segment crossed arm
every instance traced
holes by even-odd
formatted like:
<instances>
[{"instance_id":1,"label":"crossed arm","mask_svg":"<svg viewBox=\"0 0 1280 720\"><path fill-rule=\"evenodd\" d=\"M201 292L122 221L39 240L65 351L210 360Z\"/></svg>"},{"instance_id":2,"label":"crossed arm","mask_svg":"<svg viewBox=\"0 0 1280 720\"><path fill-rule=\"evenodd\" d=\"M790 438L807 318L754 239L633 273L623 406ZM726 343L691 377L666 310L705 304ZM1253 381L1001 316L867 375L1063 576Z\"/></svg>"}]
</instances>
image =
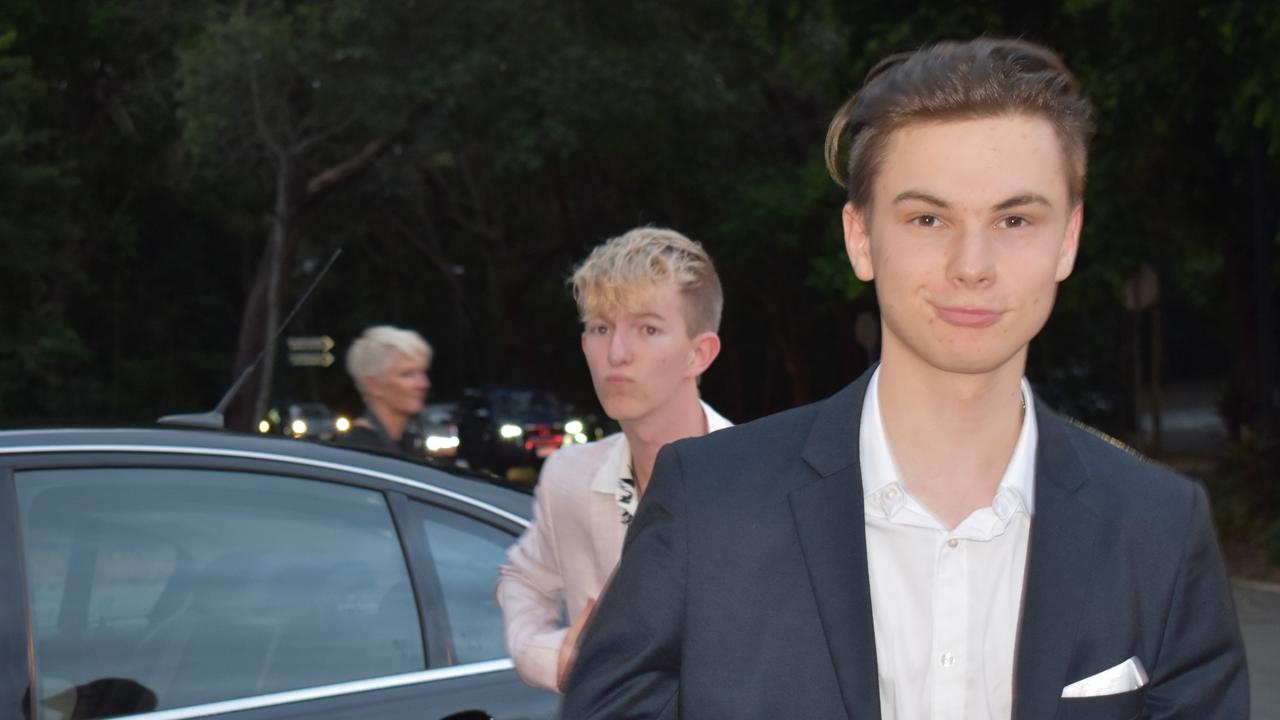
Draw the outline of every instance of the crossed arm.
<instances>
[{"instance_id":1,"label":"crossed arm","mask_svg":"<svg viewBox=\"0 0 1280 720\"><path fill-rule=\"evenodd\" d=\"M496 590L497 599L503 614L505 639L519 676L528 684L550 690L557 689L559 654L569 630L563 626L561 609L564 585L559 557L554 539L554 516L550 488L539 487L535 494L533 523L507 553L508 564L500 568L500 577Z\"/></svg>"}]
</instances>

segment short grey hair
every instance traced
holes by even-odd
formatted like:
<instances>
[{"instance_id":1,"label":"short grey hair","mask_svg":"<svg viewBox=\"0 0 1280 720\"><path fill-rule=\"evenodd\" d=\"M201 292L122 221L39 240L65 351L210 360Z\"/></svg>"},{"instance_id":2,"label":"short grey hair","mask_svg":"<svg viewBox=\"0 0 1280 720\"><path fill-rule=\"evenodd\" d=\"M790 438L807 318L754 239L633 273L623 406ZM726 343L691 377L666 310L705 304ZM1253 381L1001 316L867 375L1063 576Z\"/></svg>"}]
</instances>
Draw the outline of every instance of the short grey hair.
<instances>
[{"instance_id":1,"label":"short grey hair","mask_svg":"<svg viewBox=\"0 0 1280 720\"><path fill-rule=\"evenodd\" d=\"M433 348L417 332L388 325L379 325L367 328L351 345L346 355L346 368L358 388L363 392L363 378L381 376L388 370L396 352L420 360L429 365L433 355Z\"/></svg>"}]
</instances>

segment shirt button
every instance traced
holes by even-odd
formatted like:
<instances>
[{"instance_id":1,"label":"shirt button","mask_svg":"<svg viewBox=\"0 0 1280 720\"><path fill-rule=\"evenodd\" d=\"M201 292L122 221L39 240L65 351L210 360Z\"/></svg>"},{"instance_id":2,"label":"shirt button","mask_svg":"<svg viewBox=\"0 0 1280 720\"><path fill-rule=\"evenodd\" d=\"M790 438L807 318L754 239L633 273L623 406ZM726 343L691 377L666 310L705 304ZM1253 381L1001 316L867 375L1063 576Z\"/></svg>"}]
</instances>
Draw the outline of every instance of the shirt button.
<instances>
[{"instance_id":1,"label":"shirt button","mask_svg":"<svg viewBox=\"0 0 1280 720\"><path fill-rule=\"evenodd\" d=\"M953 666L955 662L955 658L953 654L947 652L942 655L940 659L941 665L946 668Z\"/></svg>"},{"instance_id":2,"label":"shirt button","mask_svg":"<svg viewBox=\"0 0 1280 720\"><path fill-rule=\"evenodd\" d=\"M959 545L958 540L953 538L947 541L947 546L951 548L955 548Z\"/></svg>"},{"instance_id":3,"label":"shirt button","mask_svg":"<svg viewBox=\"0 0 1280 720\"><path fill-rule=\"evenodd\" d=\"M896 488L892 487L886 491L885 496L888 500L895 500L898 498L899 492Z\"/></svg>"}]
</instances>

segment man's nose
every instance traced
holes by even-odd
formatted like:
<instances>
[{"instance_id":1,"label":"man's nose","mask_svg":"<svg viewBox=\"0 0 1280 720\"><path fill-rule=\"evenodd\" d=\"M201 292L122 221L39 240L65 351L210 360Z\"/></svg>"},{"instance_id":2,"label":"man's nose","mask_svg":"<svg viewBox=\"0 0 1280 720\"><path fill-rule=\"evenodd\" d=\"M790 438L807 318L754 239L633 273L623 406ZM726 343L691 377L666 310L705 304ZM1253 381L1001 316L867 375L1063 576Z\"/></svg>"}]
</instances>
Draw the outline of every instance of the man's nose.
<instances>
[{"instance_id":1,"label":"man's nose","mask_svg":"<svg viewBox=\"0 0 1280 720\"><path fill-rule=\"evenodd\" d=\"M979 287L989 285L996 279L996 254L995 241L986 227L977 226L970 228L965 228L952 239L952 247L948 262L947 272L950 280L956 284Z\"/></svg>"},{"instance_id":2,"label":"man's nose","mask_svg":"<svg viewBox=\"0 0 1280 720\"><path fill-rule=\"evenodd\" d=\"M608 359L611 365L623 365L628 363L631 358L630 344L623 331L611 333L609 344Z\"/></svg>"}]
</instances>

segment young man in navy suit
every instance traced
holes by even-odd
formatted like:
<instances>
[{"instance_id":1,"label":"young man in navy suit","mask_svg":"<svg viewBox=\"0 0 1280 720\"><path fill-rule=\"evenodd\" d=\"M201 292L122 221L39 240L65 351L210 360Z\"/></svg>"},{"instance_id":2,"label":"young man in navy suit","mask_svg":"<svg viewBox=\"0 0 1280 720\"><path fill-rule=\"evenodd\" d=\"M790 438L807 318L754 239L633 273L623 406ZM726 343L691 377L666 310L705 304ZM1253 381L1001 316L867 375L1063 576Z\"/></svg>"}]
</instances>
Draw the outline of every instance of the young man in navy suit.
<instances>
[{"instance_id":1,"label":"young man in navy suit","mask_svg":"<svg viewBox=\"0 0 1280 720\"><path fill-rule=\"evenodd\" d=\"M1204 494L1199 487L1058 416L1037 401L1024 377L1028 344L1048 319L1058 285L1072 270L1080 237L1091 108L1057 54L1024 41L979 39L938 45L881 61L831 124L826 151L833 177L849 190L842 220L852 272L875 287L881 311L883 347L881 364L829 399L663 450L628 538L621 564L585 633L564 706L564 718L812 718L975 719L1248 718L1248 687L1243 650Z\"/></svg>"}]
</instances>

